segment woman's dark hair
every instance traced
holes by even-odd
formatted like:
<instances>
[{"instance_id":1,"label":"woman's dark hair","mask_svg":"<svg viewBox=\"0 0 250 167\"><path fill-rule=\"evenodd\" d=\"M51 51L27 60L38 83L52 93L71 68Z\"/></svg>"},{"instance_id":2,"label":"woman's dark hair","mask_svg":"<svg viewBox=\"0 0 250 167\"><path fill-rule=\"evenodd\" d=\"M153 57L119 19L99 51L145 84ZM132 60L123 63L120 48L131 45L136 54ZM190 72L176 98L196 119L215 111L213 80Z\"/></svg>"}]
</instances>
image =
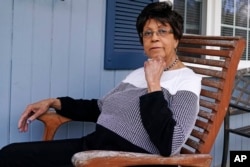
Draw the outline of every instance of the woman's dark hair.
<instances>
[{"instance_id":1,"label":"woman's dark hair","mask_svg":"<svg viewBox=\"0 0 250 167\"><path fill-rule=\"evenodd\" d=\"M166 23L170 24L170 25L172 28L174 36L175 39L180 40L183 34L183 20L182 16L172 9L172 3L169 1L166 1L162 2L158 2L152 3L148 5L142 10L137 19L136 26L137 30L140 40L141 43L143 44L142 36L140 35L143 31L143 29L146 23L149 19L154 19L165 25Z\"/></svg>"}]
</instances>

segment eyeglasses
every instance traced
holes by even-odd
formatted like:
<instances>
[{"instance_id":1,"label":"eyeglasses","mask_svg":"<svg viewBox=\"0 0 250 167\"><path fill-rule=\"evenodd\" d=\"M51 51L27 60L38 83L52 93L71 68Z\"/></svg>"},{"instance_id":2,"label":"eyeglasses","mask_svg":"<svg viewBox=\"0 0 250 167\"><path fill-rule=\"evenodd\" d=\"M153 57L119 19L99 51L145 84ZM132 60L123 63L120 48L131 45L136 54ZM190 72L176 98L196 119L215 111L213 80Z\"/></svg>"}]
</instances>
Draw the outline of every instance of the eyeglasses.
<instances>
[{"instance_id":1,"label":"eyeglasses","mask_svg":"<svg viewBox=\"0 0 250 167\"><path fill-rule=\"evenodd\" d=\"M148 30L142 33L141 32L141 37L146 38L152 38L152 37L155 32L157 36L164 37L169 34L173 33L173 30L171 30L159 29L158 31L154 31Z\"/></svg>"}]
</instances>

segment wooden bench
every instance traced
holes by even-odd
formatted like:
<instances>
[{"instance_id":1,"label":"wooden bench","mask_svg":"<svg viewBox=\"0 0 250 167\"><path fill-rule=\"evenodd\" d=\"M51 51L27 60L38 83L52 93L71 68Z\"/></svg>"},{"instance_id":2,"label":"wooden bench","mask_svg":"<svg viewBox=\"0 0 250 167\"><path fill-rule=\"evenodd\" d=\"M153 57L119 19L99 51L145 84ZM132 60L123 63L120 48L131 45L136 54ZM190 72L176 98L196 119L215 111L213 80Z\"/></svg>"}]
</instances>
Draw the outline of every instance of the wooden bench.
<instances>
[{"instance_id":1,"label":"wooden bench","mask_svg":"<svg viewBox=\"0 0 250 167\"><path fill-rule=\"evenodd\" d=\"M247 125L242 127L235 128L231 128L230 125L230 117L241 114L250 113L250 67L238 70L235 79L235 83L232 95L227 114L226 115L224 121L224 143L223 150L222 163L222 167L226 167L227 161L229 144L229 140L230 138L229 133L231 133L249 138L250 138L250 124Z\"/></svg>"},{"instance_id":2,"label":"wooden bench","mask_svg":"<svg viewBox=\"0 0 250 167\"><path fill-rule=\"evenodd\" d=\"M194 70L194 72L203 76L202 83L202 89L200 95L200 111L194 128L190 136L182 150L180 155L168 157L164 157L157 155L142 154L126 152L106 151L98 150L76 153L72 158L73 164L78 167L83 166L128 166L137 165L156 164L209 167L211 164L212 159L210 152L212 148L227 111L231 96L235 76L240 58L245 48L245 40L240 37L203 36L198 36L184 35L178 47L178 53L179 57L186 65ZM57 129L59 123L54 123L57 121L63 123L70 120L54 114L49 115L45 114L38 119L44 122L48 122L45 120L50 119L50 123L45 123L45 132L50 132L49 134L53 136L55 131L52 132L48 129ZM52 137L47 135L44 139L52 139ZM50 115L56 119L51 121Z\"/></svg>"}]
</instances>

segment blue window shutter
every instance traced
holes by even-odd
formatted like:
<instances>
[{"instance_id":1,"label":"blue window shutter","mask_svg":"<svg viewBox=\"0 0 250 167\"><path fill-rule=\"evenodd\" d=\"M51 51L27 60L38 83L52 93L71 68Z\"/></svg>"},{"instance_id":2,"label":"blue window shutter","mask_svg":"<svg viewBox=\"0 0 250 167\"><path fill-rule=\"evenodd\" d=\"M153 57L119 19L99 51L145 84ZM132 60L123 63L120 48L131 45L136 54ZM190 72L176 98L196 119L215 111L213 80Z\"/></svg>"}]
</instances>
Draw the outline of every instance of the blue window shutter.
<instances>
[{"instance_id":1,"label":"blue window shutter","mask_svg":"<svg viewBox=\"0 0 250 167\"><path fill-rule=\"evenodd\" d=\"M140 43L138 35L136 29L136 21L137 17L142 9L148 4L157 1L155 0L107 0L106 15L106 22L105 53L104 68L107 70L129 70L138 68L143 66L143 62L146 60L146 56L144 54L143 48Z\"/></svg>"}]
</instances>

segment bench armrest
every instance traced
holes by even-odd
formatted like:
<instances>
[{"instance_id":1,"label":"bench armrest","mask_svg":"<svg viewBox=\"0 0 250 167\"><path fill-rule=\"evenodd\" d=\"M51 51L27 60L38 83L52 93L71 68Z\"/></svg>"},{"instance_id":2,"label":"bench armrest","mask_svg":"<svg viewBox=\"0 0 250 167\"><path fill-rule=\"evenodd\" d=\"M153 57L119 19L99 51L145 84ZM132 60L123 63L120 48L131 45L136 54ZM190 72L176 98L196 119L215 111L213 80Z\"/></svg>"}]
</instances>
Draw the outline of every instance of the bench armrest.
<instances>
[{"instance_id":1,"label":"bench armrest","mask_svg":"<svg viewBox=\"0 0 250 167\"><path fill-rule=\"evenodd\" d=\"M58 114L54 111L48 111L48 112L44 114L37 118L40 121L44 123L44 129L43 140L53 140L55 134L58 128L63 124L67 122L72 121L71 119L65 117Z\"/></svg>"},{"instance_id":2,"label":"bench armrest","mask_svg":"<svg viewBox=\"0 0 250 167\"><path fill-rule=\"evenodd\" d=\"M204 167L210 167L212 160L212 159L211 155L207 154L182 154L174 156L169 157L165 157L158 155L139 153L128 152L114 151L103 151L95 150L93 151L85 151L74 154L72 158L72 162L74 166L79 167L89 166L102 167L106 167L114 166L116 167L121 166L144 165L179 165L183 166Z\"/></svg>"}]
</instances>

